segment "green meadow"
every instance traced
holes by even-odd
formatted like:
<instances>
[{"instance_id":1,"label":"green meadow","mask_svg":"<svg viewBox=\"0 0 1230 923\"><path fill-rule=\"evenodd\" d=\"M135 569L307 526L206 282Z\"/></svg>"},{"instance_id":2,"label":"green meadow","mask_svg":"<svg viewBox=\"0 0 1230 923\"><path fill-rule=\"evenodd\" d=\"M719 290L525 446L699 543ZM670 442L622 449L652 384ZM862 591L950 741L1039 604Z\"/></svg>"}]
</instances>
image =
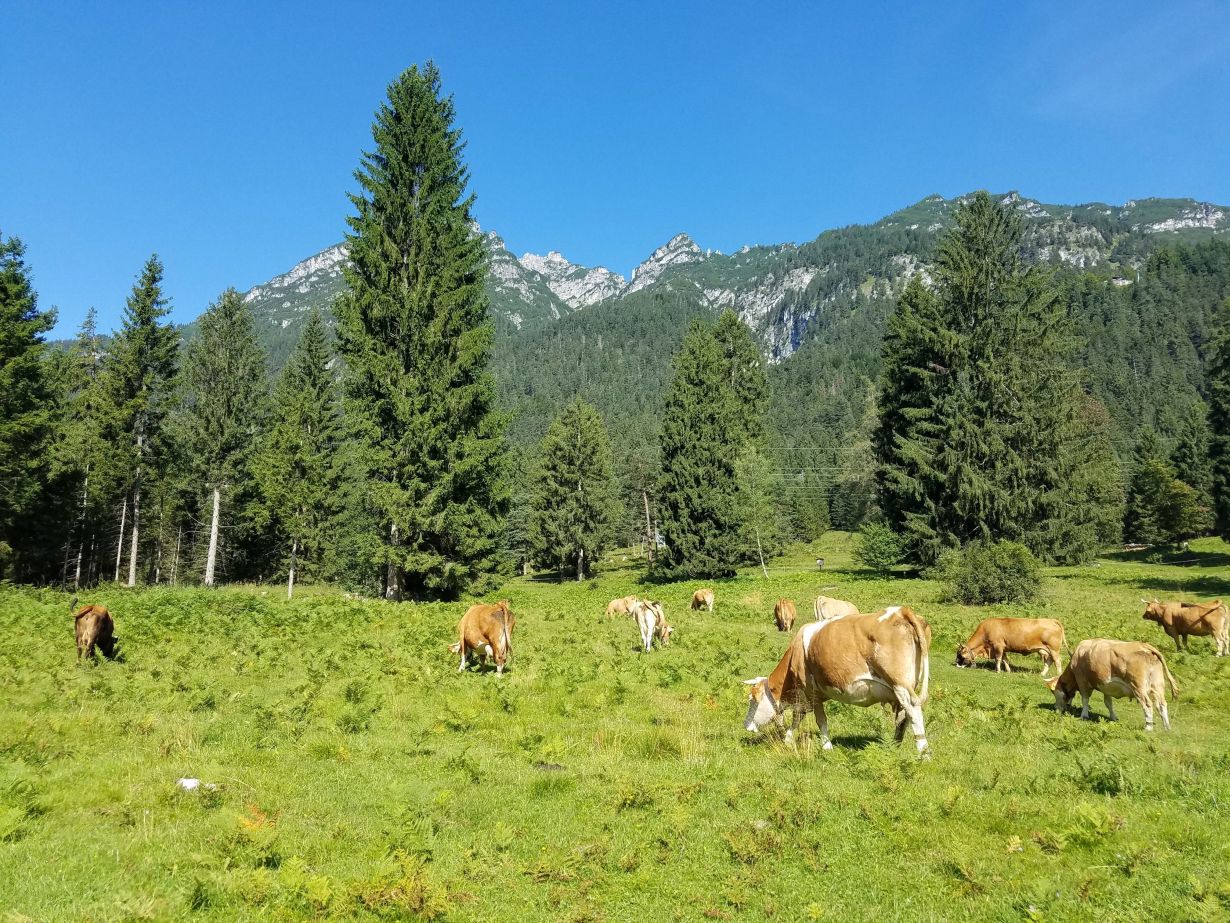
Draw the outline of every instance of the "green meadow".
<instances>
[{"instance_id":1,"label":"green meadow","mask_svg":"<svg viewBox=\"0 0 1230 923\"><path fill-rule=\"evenodd\" d=\"M0 586L0 919L43 921L384 919L605 921L802 920L1230 920L1230 659L1214 659L1209 638L1178 655L1156 625L1142 621L1139 598L1230 594L1230 548L1214 539L1197 542L1174 563L1142 554L1109 556L1092 567L1050 569L1043 598L1027 606L978 608L944 604L937 584L913 577L877 578L850 563L847 535L835 534L760 571L717 583L714 614L687 611L694 584L642 585L640 561L614 554L598 580L563 584L518 578L503 589L518 617L510 671L459 673L447 648L465 604L397 605L309 586L288 603L281 588L97 590L80 596L115 613L121 654L117 661L77 665L67 593ZM832 752L819 750L811 717L797 745L744 733L745 678L769 672L787 645L770 614L778 596L793 597L808 620L811 598L822 590L871 611L888 604L912 604L933 625L932 692L926 711L931 759L893 743L887 711L831 705ZM1094 722L1056 715L1036 658L1013 657L1014 674L954 667L953 651L981 618L993 614L1060 617L1071 645L1093 635L1149 640L1163 650L1182 690L1171 709L1174 731L1145 734L1139 706L1123 700L1114 724L1096 695ZM661 599L677 632L669 648L639 654L633 622L602 615L607 600L630 592ZM206 783L193 792L176 785L185 776Z\"/></svg>"}]
</instances>

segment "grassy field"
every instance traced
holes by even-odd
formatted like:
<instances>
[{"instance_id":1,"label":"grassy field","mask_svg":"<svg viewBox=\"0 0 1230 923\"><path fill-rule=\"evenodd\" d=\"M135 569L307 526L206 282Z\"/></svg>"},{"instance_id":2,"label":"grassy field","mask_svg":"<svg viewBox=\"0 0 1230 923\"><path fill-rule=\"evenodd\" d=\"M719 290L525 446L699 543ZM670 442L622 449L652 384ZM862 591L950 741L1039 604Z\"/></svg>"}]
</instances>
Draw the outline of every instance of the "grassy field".
<instances>
[{"instance_id":1,"label":"grassy field","mask_svg":"<svg viewBox=\"0 0 1230 923\"><path fill-rule=\"evenodd\" d=\"M510 672L459 675L446 647L464 605L392 605L309 588L289 604L276 589L98 591L81 597L114 611L122 654L120 661L77 666L65 593L0 588L0 920L168 920L429 919L452 920L1230 920L1230 658L1215 661L1208 638L1177 655L1156 625L1141 621L1141 595L1230 595L1230 554L1221 542L1197 542L1183 565L1108 558L1095 567L1049 570L1043 599L1027 607L972 608L941 604L937 586L919 579L876 579L849 564L846 536L836 535L777 564L767 580L757 571L718 584L716 613L688 612L692 584L641 587L633 563L618 560L595 582L562 585L518 579L504 588L518 618ZM782 594L806 602L823 588L865 608L909 602L933 625L932 697L926 712L932 760L893 744L885 710L829 707L835 750L820 751L811 718L797 747L743 733L744 678L769 672L787 643L772 626L771 605ZM1091 635L1151 640L1165 652L1183 692L1171 709L1174 731L1146 734L1137 704L1121 702L1119 723L1056 716L1036 659L1015 658L1013 675L953 667L953 650L979 619L992 613L1062 618L1071 644ZM661 598L677 631L671 647L639 655L631 621L603 619L605 601L629 591ZM198 778L218 788L182 791L179 777Z\"/></svg>"}]
</instances>

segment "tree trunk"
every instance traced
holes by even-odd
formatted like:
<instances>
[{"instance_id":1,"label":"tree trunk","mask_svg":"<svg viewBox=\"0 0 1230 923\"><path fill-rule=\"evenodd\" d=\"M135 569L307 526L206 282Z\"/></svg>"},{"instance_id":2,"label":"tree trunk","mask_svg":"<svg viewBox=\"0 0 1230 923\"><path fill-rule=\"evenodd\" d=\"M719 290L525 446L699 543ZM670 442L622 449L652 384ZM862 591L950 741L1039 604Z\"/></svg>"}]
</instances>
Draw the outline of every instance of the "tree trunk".
<instances>
[{"instance_id":1,"label":"tree trunk","mask_svg":"<svg viewBox=\"0 0 1230 923\"><path fill-rule=\"evenodd\" d=\"M134 587L136 582L139 542L139 519L141 490L140 471L138 470L135 481L133 497L133 513L131 535L131 540L127 586Z\"/></svg>"},{"instance_id":2,"label":"tree trunk","mask_svg":"<svg viewBox=\"0 0 1230 923\"><path fill-rule=\"evenodd\" d=\"M178 530L176 547L171 567L170 578L170 584L175 587L177 576L177 571L181 545L183 528L181 523Z\"/></svg>"},{"instance_id":3,"label":"tree trunk","mask_svg":"<svg viewBox=\"0 0 1230 923\"><path fill-rule=\"evenodd\" d=\"M401 575L400 568L394 561L390 560L387 566L386 579L385 598L397 602L401 601ZM398 546L399 533L396 524L390 524L390 541L393 548Z\"/></svg>"},{"instance_id":4,"label":"tree trunk","mask_svg":"<svg viewBox=\"0 0 1230 923\"><path fill-rule=\"evenodd\" d=\"M584 549L578 549L576 567L576 578L579 583L584 580Z\"/></svg>"},{"instance_id":5,"label":"tree trunk","mask_svg":"<svg viewBox=\"0 0 1230 923\"><path fill-rule=\"evenodd\" d=\"M91 464L87 462L83 484L81 508L79 523L80 533L76 560L74 580L74 590L80 589L80 584L85 542L85 525L87 513L89 477Z\"/></svg>"},{"instance_id":6,"label":"tree trunk","mask_svg":"<svg viewBox=\"0 0 1230 923\"><path fill-rule=\"evenodd\" d=\"M764 559L760 536L759 528L757 526L756 531L758 554L763 573L765 578L768 579L768 574Z\"/></svg>"},{"instance_id":7,"label":"tree trunk","mask_svg":"<svg viewBox=\"0 0 1230 923\"><path fill-rule=\"evenodd\" d=\"M114 577L114 581L118 583L120 576L123 546L126 535L126 525L128 502L127 494L125 494L120 526L120 533L117 547Z\"/></svg>"},{"instance_id":8,"label":"tree trunk","mask_svg":"<svg viewBox=\"0 0 1230 923\"><path fill-rule=\"evenodd\" d=\"M287 600L292 599L296 573L296 563L297 539L292 539L292 543L287 588Z\"/></svg>"},{"instance_id":9,"label":"tree trunk","mask_svg":"<svg viewBox=\"0 0 1230 923\"><path fill-rule=\"evenodd\" d=\"M644 506L646 530L646 539L647 559L650 564L652 564L656 547L656 537L653 533L650 515L650 511L646 489L642 489L642 494Z\"/></svg>"},{"instance_id":10,"label":"tree trunk","mask_svg":"<svg viewBox=\"0 0 1230 923\"><path fill-rule=\"evenodd\" d=\"M156 553L154 573L154 584L159 585L161 578L161 567L163 556L163 540L165 524L165 517L162 499L160 497L159 502L158 533L156 543Z\"/></svg>"},{"instance_id":11,"label":"tree trunk","mask_svg":"<svg viewBox=\"0 0 1230 923\"><path fill-rule=\"evenodd\" d=\"M204 582L205 587L214 587L219 529L221 485L215 485L212 492L213 498L213 508Z\"/></svg>"}]
</instances>

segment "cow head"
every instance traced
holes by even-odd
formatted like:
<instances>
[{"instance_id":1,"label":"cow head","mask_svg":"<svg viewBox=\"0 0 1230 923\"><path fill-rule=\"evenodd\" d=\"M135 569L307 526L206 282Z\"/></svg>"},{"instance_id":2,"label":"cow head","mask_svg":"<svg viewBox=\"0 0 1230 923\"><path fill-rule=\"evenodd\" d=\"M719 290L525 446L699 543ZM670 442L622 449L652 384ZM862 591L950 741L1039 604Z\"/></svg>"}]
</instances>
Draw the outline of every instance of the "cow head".
<instances>
[{"instance_id":1,"label":"cow head","mask_svg":"<svg viewBox=\"0 0 1230 923\"><path fill-rule=\"evenodd\" d=\"M1160 623L1163 621L1164 609L1163 605L1158 599L1146 600L1142 598L1140 602L1145 603L1146 607L1143 615L1143 619Z\"/></svg>"},{"instance_id":2,"label":"cow head","mask_svg":"<svg viewBox=\"0 0 1230 923\"><path fill-rule=\"evenodd\" d=\"M959 644L956 650L956 657L955 662L958 667L968 667L974 664L975 658L972 650L965 644Z\"/></svg>"},{"instance_id":3,"label":"cow head","mask_svg":"<svg viewBox=\"0 0 1230 923\"><path fill-rule=\"evenodd\" d=\"M1044 680L1044 681L1054 694L1057 714L1062 715L1066 713L1069 705L1074 698L1077 690L1071 674L1069 670L1065 670L1061 675Z\"/></svg>"},{"instance_id":4,"label":"cow head","mask_svg":"<svg viewBox=\"0 0 1230 923\"><path fill-rule=\"evenodd\" d=\"M749 705L744 724L746 730L755 734L765 726L773 722L779 718L778 704L775 700L767 685L767 677L758 677L750 680L745 680L744 685L750 686L749 695Z\"/></svg>"}]
</instances>

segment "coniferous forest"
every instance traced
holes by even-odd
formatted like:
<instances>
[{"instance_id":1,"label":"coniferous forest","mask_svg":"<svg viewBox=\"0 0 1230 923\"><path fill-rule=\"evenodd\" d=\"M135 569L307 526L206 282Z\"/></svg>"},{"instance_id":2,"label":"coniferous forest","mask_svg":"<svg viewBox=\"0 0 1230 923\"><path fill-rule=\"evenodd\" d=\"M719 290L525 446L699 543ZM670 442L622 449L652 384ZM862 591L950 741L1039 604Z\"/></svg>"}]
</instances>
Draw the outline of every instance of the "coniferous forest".
<instances>
[{"instance_id":1,"label":"coniferous forest","mask_svg":"<svg viewBox=\"0 0 1230 923\"><path fill-rule=\"evenodd\" d=\"M777 318L798 347L780 356L741 319L740 305L715 311L685 284L669 282L538 326L514 329L492 317L485 282L489 258L474 225L462 130L436 67L412 67L390 84L358 166L348 225L344 291L326 311L312 311L292 349L273 355L245 297L228 288L188 331L172 326L158 255L137 270L119 330L101 332L92 312L71 343L48 343L55 314L41 307L17 228L0 233L0 578L74 588L105 582L160 584L329 581L391 599L457 599L517 570L584 580L610 548L632 546L655 578L716 577L771 559L789 542L871 523L890 530L908 562L929 566L969 544L1012 541L1051 563L1080 563L1123 541L1163 546L1212 532L1230 536L1230 244L1221 239L1125 237L1114 242L1117 265L1135 267L1132 279L1047 261L1018 208L984 192L961 200L940 232L846 228L798 249L792 260L831 259L843 288L803 323ZM908 283L895 291L868 282L895 247L917 258Z\"/></svg>"}]
</instances>

